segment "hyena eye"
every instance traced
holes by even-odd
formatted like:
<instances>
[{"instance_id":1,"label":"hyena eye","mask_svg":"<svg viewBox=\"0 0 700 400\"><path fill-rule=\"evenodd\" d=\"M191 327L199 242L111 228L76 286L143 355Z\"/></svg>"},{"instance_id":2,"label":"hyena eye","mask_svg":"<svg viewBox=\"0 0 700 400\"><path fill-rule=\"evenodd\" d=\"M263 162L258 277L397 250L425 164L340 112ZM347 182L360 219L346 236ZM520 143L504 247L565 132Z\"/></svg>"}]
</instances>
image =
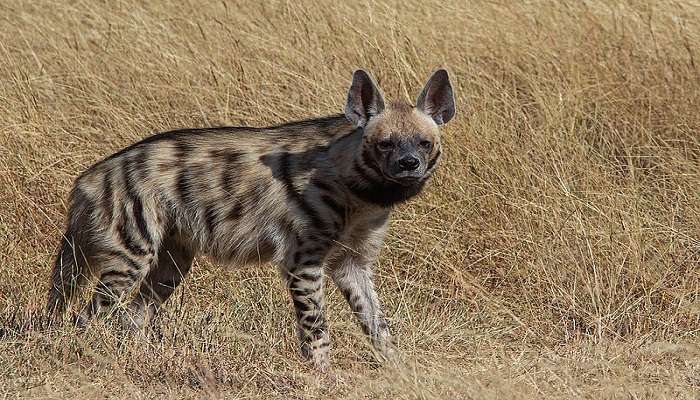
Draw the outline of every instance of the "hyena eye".
<instances>
[{"instance_id":1,"label":"hyena eye","mask_svg":"<svg viewBox=\"0 0 700 400\"><path fill-rule=\"evenodd\" d=\"M419 143L421 147L427 150L428 150L432 148L432 142L427 140L423 140Z\"/></svg>"},{"instance_id":2,"label":"hyena eye","mask_svg":"<svg viewBox=\"0 0 700 400\"><path fill-rule=\"evenodd\" d=\"M377 145L380 150L385 150L383 151L389 150L393 148L393 142L390 140L382 140L378 142Z\"/></svg>"}]
</instances>

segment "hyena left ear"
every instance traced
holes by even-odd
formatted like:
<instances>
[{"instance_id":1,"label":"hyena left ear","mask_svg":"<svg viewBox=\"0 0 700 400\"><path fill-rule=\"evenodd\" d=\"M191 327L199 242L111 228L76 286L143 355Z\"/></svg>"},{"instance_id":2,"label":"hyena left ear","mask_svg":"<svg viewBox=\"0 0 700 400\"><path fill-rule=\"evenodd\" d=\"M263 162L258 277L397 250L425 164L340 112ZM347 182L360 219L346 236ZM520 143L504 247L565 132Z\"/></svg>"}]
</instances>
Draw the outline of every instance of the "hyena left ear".
<instances>
[{"instance_id":1,"label":"hyena left ear","mask_svg":"<svg viewBox=\"0 0 700 400\"><path fill-rule=\"evenodd\" d=\"M439 125L445 124L452 119L455 113L455 107L453 91L449 79L448 72L444 69L439 69L432 74L422 91L417 100L417 108L431 117Z\"/></svg>"},{"instance_id":2,"label":"hyena left ear","mask_svg":"<svg viewBox=\"0 0 700 400\"><path fill-rule=\"evenodd\" d=\"M363 70L359 69L353 73L353 78L351 86L348 93L345 114L348 120L355 124L358 127L364 127L370 118L380 113L384 110L384 102L381 94L368 73Z\"/></svg>"}]
</instances>

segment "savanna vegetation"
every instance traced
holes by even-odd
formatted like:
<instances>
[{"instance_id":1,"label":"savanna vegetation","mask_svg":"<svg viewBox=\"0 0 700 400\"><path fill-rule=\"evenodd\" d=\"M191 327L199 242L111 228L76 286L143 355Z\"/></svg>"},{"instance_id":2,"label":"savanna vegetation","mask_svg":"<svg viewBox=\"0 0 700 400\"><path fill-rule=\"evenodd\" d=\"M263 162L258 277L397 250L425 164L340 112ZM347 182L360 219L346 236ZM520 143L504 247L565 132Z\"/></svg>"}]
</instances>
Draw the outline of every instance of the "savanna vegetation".
<instances>
[{"instance_id":1,"label":"savanna vegetation","mask_svg":"<svg viewBox=\"0 0 700 400\"><path fill-rule=\"evenodd\" d=\"M696 1L489 1L449 2L427 0L338 2L317 1L39 1L6 0L0 3L0 398L247 398L550 399L697 399L700 395L700 7ZM42 317L51 266L63 227L68 192L75 177L94 162L151 133L181 127L224 125L266 125L341 112L353 69L361 67L371 71L388 97L413 101L431 71L440 66L449 68L457 99L457 116L444 130L445 156L437 174L421 197L397 209L377 269L377 287L399 342L401 357L396 365L376 366L367 343L338 291L328 285L333 375L323 376L300 362L290 300L274 268L230 269L200 258L145 340L98 322L82 333L68 324L49 326Z\"/></svg>"}]
</instances>

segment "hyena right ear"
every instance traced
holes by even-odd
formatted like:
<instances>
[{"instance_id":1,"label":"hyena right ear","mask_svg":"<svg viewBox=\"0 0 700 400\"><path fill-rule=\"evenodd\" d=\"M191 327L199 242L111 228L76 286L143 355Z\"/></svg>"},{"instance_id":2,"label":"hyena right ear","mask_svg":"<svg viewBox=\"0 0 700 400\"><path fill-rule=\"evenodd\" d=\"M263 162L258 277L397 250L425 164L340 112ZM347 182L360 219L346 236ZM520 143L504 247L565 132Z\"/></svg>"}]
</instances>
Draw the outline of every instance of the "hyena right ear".
<instances>
[{"instance_id":1,"label":"hyena right ear","mask_svg":"<svg viewBox=\"0 0 700 400\"><path fill-rule=\"evenodd\" d=\"M348 93L345 109L345 114L346 118L358 127L364 127L370 118L380 113L384 110L384 102L382 96L377 87L369 75L364 70L358 69L353 74L353 78L351 86Z\"/></svg>"},{"instance_id":2,"label":"hyena right ear","mask_svg":"<svg viewBox=\"0 0 700 400\"><path fill-rule=\"evenodd\" d=\"M441 125L446 123L454 117L455 113L455 107L454 96L448 73L445 69L439 69L432 74L417 100L417 108L433 118L436 124Z\"/></svg>"}]
</instances>

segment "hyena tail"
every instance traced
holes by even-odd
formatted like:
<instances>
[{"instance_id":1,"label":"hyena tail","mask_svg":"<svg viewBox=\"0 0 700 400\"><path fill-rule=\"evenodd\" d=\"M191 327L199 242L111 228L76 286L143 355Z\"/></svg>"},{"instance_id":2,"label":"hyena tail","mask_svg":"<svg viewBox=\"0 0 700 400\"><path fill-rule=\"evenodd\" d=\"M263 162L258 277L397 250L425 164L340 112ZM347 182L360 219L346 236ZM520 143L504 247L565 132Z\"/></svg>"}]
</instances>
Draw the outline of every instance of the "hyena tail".
<instances>
[{"instance_id":1,"label":"hyena tail","mask_svg":"<svg viewBox=\"0 0 700 400\"><path fill-rule=\"evenodd\" d=\"M70 231L67 231L64 237L58 254L55 261L52 274L47 306L47 310L50 315L57 316L61 315L65 310L68 303L70 303L80 285L83 279L82 263L77 260L78 255L76 251L75 243Z\"/></svg>"},{"instance_id":2,"label":"hyena tail","mask_svg":"<svg viewBox=\"0 0 700 400\"><path fill-rule=\"evenodd\" d=\"M61 240L60 248L53 267L47 303L47 311L49 315L57 317L63 313L75 295L78 289L85 285L87 279L86 271L87 261L84 251L89 249L85 246L87 233L85 231L90 229L91 213L89 209L90 201L76 183L71 193L67 227L66 231Z\"/></svg>"}]
</instances>

